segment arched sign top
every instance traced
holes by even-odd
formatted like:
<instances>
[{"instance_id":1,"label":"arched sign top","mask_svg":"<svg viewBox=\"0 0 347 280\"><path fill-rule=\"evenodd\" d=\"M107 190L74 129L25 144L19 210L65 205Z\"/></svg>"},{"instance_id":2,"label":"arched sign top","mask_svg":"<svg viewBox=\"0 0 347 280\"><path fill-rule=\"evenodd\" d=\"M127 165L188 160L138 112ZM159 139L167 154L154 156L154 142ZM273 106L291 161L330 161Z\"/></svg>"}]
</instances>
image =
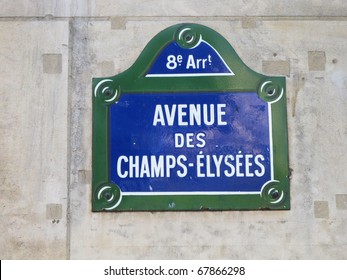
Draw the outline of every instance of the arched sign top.
<instances>
[{"instance_id":1,"label":"arched sign top","mask_svg":"<svg viewBox=\"0 0 347 280\"><path fill-rule=\"evenodd\" d=\"M207 86L218 89L221 85L224 89L233 90L237 90L244 89L248 86L250 90L257 86L267 76L257 73L244 64L231 45L222 35L210 28L199 24L177 24L162 31L152 38L133 65L127 70L115 77L123 86L136 91L138 87L156 90L158 83L153 83L151 79L141 79L144 78L161 78L169 91L172 87L176 90L190 90L191 78L202 77L206 77L202 81L201 86L197 86L196 90L205 89ZM178 78L183 77L187 78L182 80L178 85L176 79L170 79L166 80L166 78ZM162 90L164 85L161 85L159 90ZM215 77L222 78L216 80ZM127 83L132 80L131 84Z\"/></svg>"},{"instance_id":2,"label":"arched sign top","mask_svg":"<svg viewBox=\"0 0 347 280\"><path fill-rule=\"evenodd\" d=\"M92 199L93 211L131 211L218 210L289 209L289 176L286 113L285 77L270 77L255 72L245 65L228 42L219 34L210 28L196 24L178 24L165 29L152 39L132 66L121 74L111 77L93 78L93 166Z\"/></svg>"}]
</instances>

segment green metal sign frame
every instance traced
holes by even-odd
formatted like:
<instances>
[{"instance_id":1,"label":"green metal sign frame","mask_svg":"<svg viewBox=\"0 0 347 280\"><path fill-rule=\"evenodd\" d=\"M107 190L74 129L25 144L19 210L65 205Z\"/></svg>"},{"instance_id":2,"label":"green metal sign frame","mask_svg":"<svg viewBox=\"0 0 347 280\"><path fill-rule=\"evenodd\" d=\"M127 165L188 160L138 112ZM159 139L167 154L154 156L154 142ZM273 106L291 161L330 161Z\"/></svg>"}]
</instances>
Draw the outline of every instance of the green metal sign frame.
<instances>
[{"instance_id":1,"label":"green metal sign frame","mask_svg":"<svg viewBox=\"0 0 347 280\"><path fill-rule=\"evenodd\" d=\"M246 66L236 53L230 44L219 34L208 27L196 24L179 24L170 27L157 34L148 44L134 64L127 70L120 74L111 77L93 78L93 124L92 157L92 211L166 211L230 210L290 210L290 201L286 104L286 84L285 77L271 77L257 73ZM119 102L124 94L153 94L168 93L173 95L187 92L192 93L221 92L219 93L231 92L239 94L254 92L269 105L270 110L272 157L273 172L272 179L265 184L258 193L236 193L220 195L212 193L208 194L198 192L186 195L181 192L175 194L169 193L140 195L141 193L126 195L110 177L110 107ZM218 53L225 63L232 71L233 75L209 76L162 76L148 75L149 71L160 54L169 44L175 42L181 47L187 49L194 48L201 38L211 46Z\"/></svg>"}]
</instances>

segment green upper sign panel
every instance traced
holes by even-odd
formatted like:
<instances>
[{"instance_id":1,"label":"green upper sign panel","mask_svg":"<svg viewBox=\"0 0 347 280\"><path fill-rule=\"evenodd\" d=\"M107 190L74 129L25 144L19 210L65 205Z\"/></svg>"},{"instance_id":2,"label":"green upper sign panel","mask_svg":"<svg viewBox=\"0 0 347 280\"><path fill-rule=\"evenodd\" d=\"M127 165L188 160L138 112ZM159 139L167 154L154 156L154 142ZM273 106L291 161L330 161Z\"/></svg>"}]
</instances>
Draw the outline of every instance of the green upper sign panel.
<instances>
[{"instance_id":1,"label":"green upper sign panel","mask_svg":"<svg viewBox=\"0 0 347 280\"><path fill-rule=\"evenodd\" d=\"M93 160L92 211L157 211L194 210L228 210L289 209L290 205L285 82L285 78L264 76L253 71L244 64L227 41L219 34L205 26L193 24L179 24L162 31L151 40L132 67L115 77L93 78Z\"/></svg>"}]
</instances>

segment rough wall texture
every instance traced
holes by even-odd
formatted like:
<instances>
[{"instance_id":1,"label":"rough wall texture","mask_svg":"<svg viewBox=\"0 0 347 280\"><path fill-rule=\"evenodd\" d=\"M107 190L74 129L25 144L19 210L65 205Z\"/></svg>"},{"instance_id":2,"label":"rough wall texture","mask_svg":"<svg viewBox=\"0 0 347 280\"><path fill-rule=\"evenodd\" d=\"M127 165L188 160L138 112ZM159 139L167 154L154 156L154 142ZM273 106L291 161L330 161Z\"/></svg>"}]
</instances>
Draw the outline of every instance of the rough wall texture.
<instances>
[{"instance_id":1,"label":"rough wall texture","mask_svg":"<svg viewBox=\"0 0 347 280\"><path fill-rule=\"evenodd\" d=\"M188 259L192 258L287 259L347 259L347 161L345 155L347 148L347 2L343 0L250 1L140 1L107 0L95 1L16 1L0 1L0 92L1 96L0 125L0 225L0 259ZM91 77L117 74L125 70L133 63L149 40L161 30L178 22L192 22L207 25L223 35L232 45L244 62L253 69L266 74L287 76L287 85L290 165L291 169L291 211L208 212L91 213Z\"/></svg>"}]
</instances>

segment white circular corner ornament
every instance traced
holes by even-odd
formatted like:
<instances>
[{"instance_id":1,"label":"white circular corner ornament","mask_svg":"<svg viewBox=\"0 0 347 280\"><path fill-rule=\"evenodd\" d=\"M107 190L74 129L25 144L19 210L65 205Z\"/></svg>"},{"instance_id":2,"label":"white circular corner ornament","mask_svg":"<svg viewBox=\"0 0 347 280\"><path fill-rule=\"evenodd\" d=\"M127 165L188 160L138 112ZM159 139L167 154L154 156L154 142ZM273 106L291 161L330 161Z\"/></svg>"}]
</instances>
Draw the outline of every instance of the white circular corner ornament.
<instances>
[{"instance_id":1,"label":"white circular corner ornament","mask_svg":"<svg viewBox=\"0 0 347 280\"><path fill-rule=\"evenodd\" d=\"M99 88L103 83L108 82L112 82L112 80L110 79L105 79L101 81L95 86L94 92L94 96L97 97L97 93ZM105 87L105 89L108 88L110 87Z\"/></svg>"},{"instance_id":2,"label":"white circular corner ornament","mask_svg":"<svg viewBox=\"0 0 347 280\"><path fill-rule=\"evenodd\" d=\"M98 192L97 195L97 199L100 200L105 199L107 204L112 204L108 207L104 207L104 210L108 210L109 211L114 209L121 203L122 197L122 192L119 190L118 200L114 192L114 188L110 186L106 185L107 186L103 186Z\"/></svg>"},{"instance_id":3,"label":"white circular corner ornament","mask_svg":"<svg viewBox=\"0 0 347 280\"><path fill-rule=\"evenodd\" d=\"M273 180L266 182L262 187L260 192L260 196L268 203L272 205L279 204L282 202L285 197L285 194L283 190L280 186L280 182L277 180Z\"/></svg>"},{"instance_id":4,"label":"white circular corner ornament","mask_svg":"<svg viewBox=\"0 0 347 280\"><path fill-rule=\"evenodd\" d=\"M259 93L262 98L270 104L273 104L277 102L281 99L284 94L284 91L283 87L282 87L276 83L270 80L266 80L268 81L263 82L260 87L259 89Z\"/></svg>"}]
</instances>

